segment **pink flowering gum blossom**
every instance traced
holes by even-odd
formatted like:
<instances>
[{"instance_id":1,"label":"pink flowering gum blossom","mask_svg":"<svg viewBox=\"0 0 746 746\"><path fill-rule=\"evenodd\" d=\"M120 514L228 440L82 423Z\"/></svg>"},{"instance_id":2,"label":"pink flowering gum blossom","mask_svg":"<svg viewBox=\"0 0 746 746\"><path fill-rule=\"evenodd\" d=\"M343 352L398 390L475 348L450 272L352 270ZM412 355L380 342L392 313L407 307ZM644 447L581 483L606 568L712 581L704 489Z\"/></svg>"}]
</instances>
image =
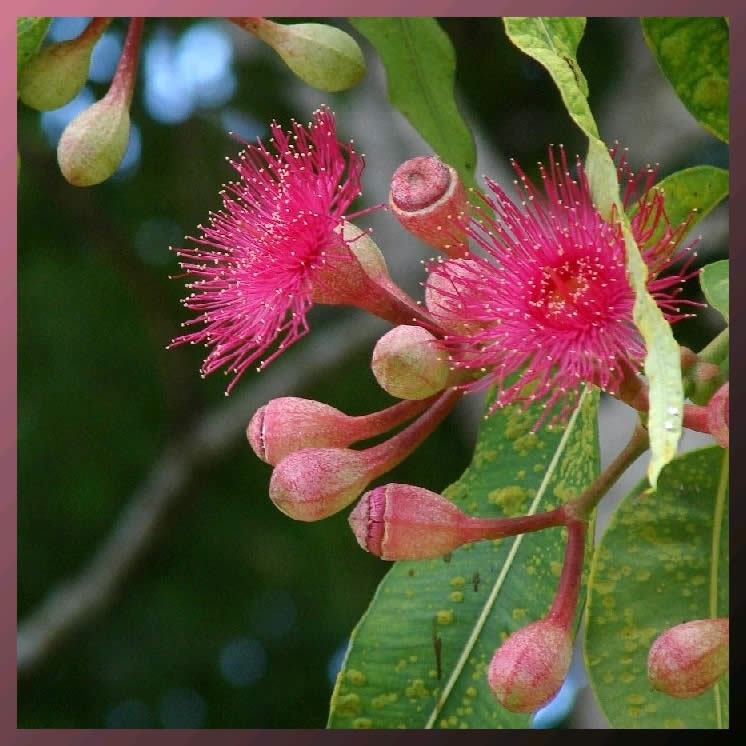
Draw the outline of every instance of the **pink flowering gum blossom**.
<instances>
[{"instance_id":1,"label":"pink flowering gum blossom","mask_svg":"<svg viewBox=\"0 0 746 746\"><path fill-rule=\"evenodd\" d=\"M729 667L729 618L690 621L670 628L654 641L648 655L648 678L654 688L673 697L688 698L697 696L710 687Z\"/></svg>"},{"instance_id":2,"label":"pink flowering gum blossom","mask_svg":"<svg viewBox=\"0 0 746 746\"><path fill-rule=\"evenodd\" d=\"M226 185L222 193L223 209L210 215L209 225L200 227L203 236L192 239L199 247L177 249L183 271L193 280L185 286L192 291L182 303L198 315L182 324L187 327L198 325L202 328L177 337L171 344L203 344L210 349L201 369L204 376L222 367L234 375L228 392L248 368L258 361L260 370L308 331L306 316L314 302L356 305L395 323L410 322L418 307L390 291L391 284L380 253L364 233L345 222L348 209L360 192L360 179L364 164L363 157L337 140L334 116L327 108L318 109L307 128L293 122L291 133L284 132L276 122L272 124L271 150L259 139L256 145L248 144L237 161L230 161L240 178Z\"/></svg>"},{"instance_id":3,"label":"pink flowering gum blossom","mask_svg":"<svg viewBox=\"0 0 746 746\"><path fill-rule=\"evenodd\" d=\"M247 429L247 438L256 455L262 460L274 466L287 455L303 448L345 447L351 444L383 433L418 414L432 403L432 399L401 402L381 411L362 416L350 416L335 408L321 402L294 397L283 397L272 400L259 409L252 418Z\"/></svg>"},{"instance_id":4,"label":"pink flowering gum blossom","mask_svg":"<svg viewBox=\"0 0 746 746\"><path fill-rule=\"evenodd\" d=\"M567 413L571 393L582 382L589 382L614 393L625 371L639 371L646 349L631 317L635 298L626 276L624 239L618 224L604 220L594 206L582 164L576 163L576 177L571 176L563 148L558 159L550 148L548 168L540 164L541 188L532 184L516 163L518 202L514 202L495 182L487 181L491 195L483 199L495 216L480 208L475 210L465 231L482 252L469 254L465 261L435 261L429 265L428 309L440 324L453 330L443 341L454 367L486 372L480 379L463 386L471 390L482 390L494 384L498 387L492 410L519 401L542 401L547 410L559 401L565 405L560 417ZM683 281L694 275L685 268L663 278L658 275L673 263L689 221L672 228L664 211L664 194L652 187L655 173L651 168L636 176L629 172L622 157L618 163L625 208L635 208L630 226L649 271L648 289L670 322L683 317L677 299Z\"/></svg>"},{"instance_id":5,"label":"pink flowering gum blossom","mask_svg":"<svg viewBox=\"0 0 746 746\"><path fill-rule=\"evenodd\" d=\"M443 163L436 156L420 156L408 160L397 169L392 178L389 200L391 211L405 229L429 245L455 258L467 254L467 237L458 225L466 214L467 204L466 192L458 174L454 168Z\"/></svg>"}]
</instances>

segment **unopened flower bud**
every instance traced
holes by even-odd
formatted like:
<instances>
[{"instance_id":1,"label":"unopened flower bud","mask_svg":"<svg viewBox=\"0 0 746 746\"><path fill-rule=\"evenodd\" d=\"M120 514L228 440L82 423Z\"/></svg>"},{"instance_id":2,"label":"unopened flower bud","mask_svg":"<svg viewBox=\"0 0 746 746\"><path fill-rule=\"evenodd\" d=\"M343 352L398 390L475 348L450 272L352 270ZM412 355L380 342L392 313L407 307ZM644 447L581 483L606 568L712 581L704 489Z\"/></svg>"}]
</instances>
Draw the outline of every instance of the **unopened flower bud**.
<instances>
[{"instance_id":1,"label":"unopened flower bud","mask_svg":"<svg viewBox=\"0 0 746 746\"><path fill-rule=\"evenodd\" d=\"M280 462L274 470L270 481L269 494L272 501L283 513L296 520L307 521L316 521L334 514L346 507L358 496L371 480L371 465L364 452L341 448L305 448L290 454Z\"/></svg>"},{"instance_id":2,"label":"unopened flower bud","mask_svg":"<svg viewBox=\"0 0 746 746\"><path fill-rule=\"evenodd\" d=\"M389 199L391 210L405 229L429 245L455 258L466 256L467 251L467 237L460 226L467 209L467 199L465 189L455 169L443 163L436 156L420 156L407 161L396 170L392 178Z\"/></svg>"},{"instance_id":3,"label":"unopened flower bud","mask_svg":"<svg viewBox=\"0 0 746 746\"><path fill-rule=\"evenodd\" d=\"M64 130L57 147L57 157L60 168L67 181L76 186L91 186L106 180L117 168L125 154L129 139L130 125L129 110L137 65L137 54L143 21L133 17L114 78L106 95L72 120Z\"/></svg>"},{"instance_id":4,"label":"unopened flower bud","mask_svg":"<svg viewBox=\"0 0 746 746\"><path fill-rule=\"evenodd\" d=\"M349 522L358 542L362 548L385 560L422 559L439 557L470 541L481 538L475 520L461 511L458 507L444 497L423 488L404 484L388 484L367 492L349 516Z\"/></svg>"},{"instance_id":5,"label":"unopened flower bud","mask_svg":"<svg viewBox=\"0 0 746 746\"><path fill-rule=\"evenodd\" d=\"M313 521L327 517L343 509L359 496L371 481L398 465L417 448L451 410L460 396L460 392L447 392L441 396L425 413L399 433L376 446L360 451L343 448L304 448L289 454L277 464L270 481L269 491L270 497L280 510L296 520Z\"/></svg>"},{"instance_id":6,"label":"unopened flower bud","mask_svg":"<svg viewBox=\"0 0 746 746\"><path fill-rule=\"evenodd\" d=\"M714 395L711 399L707 407L707 416L709 429L711 433L721 447L725 448L729 448L729 383L725 383Z\"/></svg>"},{"instance_id":7,"label":"unopened flower bud","mask_svg":"<svg viewBox=\"0 0 746 746\"><path fill-rule=\"evenodd\" d=\"M333 26L315 23L278 24L263 18L233 18L234 22L247 30L272 47L294 73L309 85L326 92L337 92L353 87L362 79L365 73L365 61L359 45L349 34Z\"/></svg>"},{"instance_id":8,"label":"unopened flower bud","mask_svg":"<svg viewBox=\"0 0 746 746\"><path fill-rule=\"evenodd\" d=\"M378 340L373 353L371 366L375 377L381 387L393 396L404 399L416 400L427 398L444 389L448 382L450 371L446 354L439 346L436 338L428 331L418 326L400 325L391 330Z\"/></svg>"},{"instance_id":9,"label":"unopened flower bud","mask_svg":"<svg viewBox=\"0 0 746 746\"><path fill-rule=\"evenodd\" d=\"M384 560L404 560L427 559L439 557L467 543L487 539L501 538L560 524L564 520L560 510L539 514L509 518L485 518L467 515L447 498L426 489L410 485L391 483L366 492L349 516L349 523L361 547Z\"/></svg>"},{"instance_id":10,"label":"unopened flower bud","mask_svg":"<svg viewBox=\"0 0 746 746\"><path fill-rule=\"evenodd\" d=\"M120 99L112 99L105 97L81 113L66 127L58 144L57 155L59 166L66 180L74 186L90 186L103 182L113 174L123 159L129 141L130 127L129 107Z\"/></svg>"},{"instance_id":11,"label":"unopened flower bud","mask_svg":"<svg viewBox=\"0 0 746 746\"><path fill-rule=\"evenodd\" d=\"M345 447L355 442L381 434L421 412L427 405L428 401L412 402L401 402L382 411L363 416L350 416L333 407L317 401L293 397L282 397L271 400L254 414L247 428L247 437L252 448L258 457L267 463L275 465L292 452L307 448Z\"/></svg>"},{"instance_id":12,"label":"unopened flower bud","mask_svg":"<svg viewBox=\"0 0 746 746\"><path fill-rule=\"evenodd\" d=\"M110 22L111 18L94 18L83 33L77 38L49 45L42 50L28 62L19 75L18 86L20 99L27 105L39 111L46 111L59 108L73 99L85 84L88 78L91 56L94 46Z\"/></svg>"},{"instance_id":13,"label":"unopened flower bud","mask_svg":"<svg viewBox=\"0 0 746 746\"><path fill-rule=\"evenodd\" d=\"M510 711L524 713L533 712L547 703L556 695L568 673L572 655L572 640L567 628L549 619L541 619L515 632L498 648L493 657L488 670L488 683L498 702Z\"/></svg>"},{"instance_id":14,"label":"unopened flower bud","mask_svg":"<svg viewBox=\"0 0 746 746\"><path fill-rule=\"evenodd\" d=\"M654 641L648 656L648 678L654 688L668 695L681 698L696 697L711 686L728 669L729 657L729 620L725 618L689 621L670 628Z\"/></svg>"}]
</instances>

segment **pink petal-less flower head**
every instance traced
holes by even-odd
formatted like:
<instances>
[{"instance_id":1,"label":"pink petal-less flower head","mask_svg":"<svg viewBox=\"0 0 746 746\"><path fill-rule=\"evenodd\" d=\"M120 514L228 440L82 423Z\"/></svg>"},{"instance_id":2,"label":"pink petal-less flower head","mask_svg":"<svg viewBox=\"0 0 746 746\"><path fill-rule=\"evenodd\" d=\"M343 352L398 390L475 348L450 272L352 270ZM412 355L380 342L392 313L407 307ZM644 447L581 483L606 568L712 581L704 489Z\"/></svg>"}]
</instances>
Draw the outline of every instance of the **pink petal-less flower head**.
<instances>
[{"instance_id":1,"label":"pink petal-less flower head","mask_svg":"<svg viewBox=\"0 0 746 746\"><path fill-rule=\"evenodd\" d=\"M468 261L441 260L430 263L428 284L440 301L440 311L432 301L427 305L435 320L460 322L444 340L453 367L485 372L482 377L461 387L478 391L496 383L496 397L491 411L516 402L542 402L546 408L536 428L559 401L559 418L566 417L579 383L588 381L614 393L627 370L639 370L645 354L644 343L632 320L635 295L626 276L624 240L619 225L604 219L593 205L587 178L579 161L573 178L562 147L557 158L550 147L548 167L539 164L543 190L533 184L516 163L519 203L514 202L495 182L487 181L491 194L484 198L494 216L478 208L465 231L484 254L470 253ZM664 194L652 186L656 171L648 168L636 176L628 170L623 154L618 162L625 209L634 208L630 226L649 270L648 289L670 322L684 317L676 299L683 281L697 273L687 273L689 262L676 273L661 278L657 275L673 263L689 221L672 228L664 210Z\"/></svg>"},{"instance_id":2,"label":"pink petal-less flower head","mask_svg":"<svg viewBox=\"0 0 746 746\"><path fill-rule=\"evenodd\" d=\"M202 325L200 329L175 338L171 344L200 343L211 348L201 368L203 376L221 368L234 375L227 394L246 369L261 358L259 370L308 332L306 315L317 296L334 296L334 272L344 273L346 264L358 265L353 275L359 274L359 265L342 234L346 211L360 192L360 179L364 164L363 157L337 140L333 112L321 107L306 128L294 122L291 132L284 132L276 122L271 125L270 149L261 140L247 145L237 161L231 163L241 178L227 185L222 193L223 209L210 215L209 226L199 226L203 236L193 239L200 247L177 249L177 255L184 258L180 266L192 280L186 287L192 290L182 303L197 314L182 326Z\"/></svg>"}]
</instances>

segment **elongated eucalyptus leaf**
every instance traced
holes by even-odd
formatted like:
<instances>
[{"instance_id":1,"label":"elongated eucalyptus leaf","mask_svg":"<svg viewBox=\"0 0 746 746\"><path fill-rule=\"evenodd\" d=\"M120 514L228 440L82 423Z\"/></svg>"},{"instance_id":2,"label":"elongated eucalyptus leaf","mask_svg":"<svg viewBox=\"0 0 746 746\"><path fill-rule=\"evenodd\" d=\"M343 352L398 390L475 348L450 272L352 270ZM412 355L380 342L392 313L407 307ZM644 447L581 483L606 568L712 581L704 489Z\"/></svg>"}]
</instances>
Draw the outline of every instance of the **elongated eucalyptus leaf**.
<instances>
[{"instance_id":1,"label":"elongated eucalyptus leaf","mask_svg":"<svg viewBox=\"0 0 746 746\"><path fill-rule=\"evenodd\" d=\"M604 215L611 216L613 212L619 220L625 241L628 274L635 297L633 319L645 342L647 351L644 368L649 383L650 403L648 426L650 431L651 453L648 476L653 487L662 467L674 457L681 432L683 405L683 390L679 362L679 348L667 323L656 303L647 291L647 269L632 234L620 199L616 168L605 145L601 140L587 100L588 89L575 55L585 24L585 19L579 18L504 18L506 34L521 50L541 63L551 75L572 118L590 139L586 169L595 203Z\"/></svg>"},{"instance_id":2,"label":"elongated eucalyptus leaf","mask_svg":"<svg viewBox=\"0 0 746 746\"><path fill-rule=\"evenodd\" d=\"M679 456L662 470L656 491L649 494L643 481L618 505L592 559L586 614L585 651L590 679L598 700L613 728L723 728L728 726L728 681L726 675L713 687L694 699L677 699L653 690L647 679L647 656L651 643L666 629L689 620L728 616L729 595L728 576L728 454L716 445Z\"/></svg>"},{"instance_id":3,"label":"elongated eucalyptus leaf","mask_svg":"<svg viewBox=\"0 0 746 746\"><path fill-rule=\"evenodd\" d=\"M434 18L350 18L350 22L376 49L382 60L387 76L388 94L392 104L402 113L442 160L455 168L466 186L474 186L474 171L476 160L476 152L472 134L459 111L454 98L455 54L450 40Z\"/></svg>"},{"instance_id":4,"label":"elongated eucalyptus leaf","mask_svg":"<svg viewBox=\"0 0 746 746\"><path fill-rule=\"evenodd\" d=\"M676 172L658 182L655 187L664 190L666 214L672 225L678 225L688 218L693 209L697 211L691 223L692 228L713 210L729 194L729 171L707 165L701 165Z\"/></svg>"},{"instance_id":5,"label":"elongated eucalyptus leaf","mask_svg":"<svg viewBox=\"0 0 746 746\"><path fill-rule=\"evenodd\" d=\"M28 61L36 54L51 23L51 18L47 17L17 17L17 71L19 72Z\"/></svg>"},{"instance_id":6,"label":"elongated eucalyptus leaf","mask_svg":"<svg viewBox=\"0 0 746 746\"><path fill-rule=\"evenodd\" d=\"M725 142L729 142L729 29L725 19L718 17L652 17L641 19L644 36L658 63L684 105L703 127Z\"/></svg>"},{"instance_id":7,"label":"elongated eucalyptus leaf","mask_svg":"<svg viewBox=\"0 0 746 746\"><path fill-rule=\"evenodd\" d=\"M505 711L494 698L486 682L486 669L495 650L508 635L545 614L555 593L565 549L564 527L521 536L468 545L441 559L396 563L381 583L367 611L352 634L350 646L333 693L329 723L333 728L464 728L527 727L530 716ZM596 424L598 394L586 393L565 428L543 429L537 436L528 432L541 411L533 408L521 414L514 405L493 415L483 422L473 460L466 473L443 493L470 514L512 516L548 510L577 495L597 476L599 463Z\"/></svg>"},{"instance_id":8,"label":"elongated eucalyptus leaf","mask_svg":"<svg viewBox=\"0 0 746 746\"><path fill-rule=\"evenodd\" d=\"M721 260L709 264L702 268L700 276L700 281L702 289L709 304L723 315L726 321L729 322L729 260Z\"/></svg>"}]
</instances>

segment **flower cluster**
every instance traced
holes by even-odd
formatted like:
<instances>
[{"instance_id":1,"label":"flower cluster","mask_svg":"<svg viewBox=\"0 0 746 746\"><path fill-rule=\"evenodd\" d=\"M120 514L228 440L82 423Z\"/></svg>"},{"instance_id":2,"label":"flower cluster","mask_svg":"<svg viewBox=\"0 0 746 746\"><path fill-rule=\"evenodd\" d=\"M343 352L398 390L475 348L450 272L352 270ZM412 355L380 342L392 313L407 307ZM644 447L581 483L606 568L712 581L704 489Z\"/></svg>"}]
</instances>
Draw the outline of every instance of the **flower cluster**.
<instances>
[{"instance_id":1,"label":"flower cluster","mask_svg":"<svg viewBox=\"0 0 746 746\"><path fill-rule=\"evenodd\" d=\"M534 185L516 163L517 201L488 179L488 192L471 204L455 170L430 155L409 160L394 173L389 198L391 211L403 226L446 256L428 263L423 308L392 281L380 252L366 232L351 224L350 206L360 193L363 157L338 141L333 113L321 108L307 128L294 123L289 134L273 122L271 146L247 144L234 166L240 177L223 191L223 210L212 215L195 248L178 249L191 291L183 304L198 314L185 325L201 327L176 338L172 344L201 343L210 348L202 368L204 376L222 367L234 375L228 391L255 361L260 370L308 331L307 314L314 303L355 305L376 314L395 325L375 346L371 367L381 387L402 401L379 412L353 418L323 403L290 397L274 399L255 413L246 431L256 456L274 466L268 493L278 508L295 520L318 521L347 507L364 492L348 521L362 548L386 560L436 558L465 544L564 525L568 535L566 555L554 603L543 618L514 633L496 651L488 670L488 683L500 704L519 712L534 711L555 695L568 671L584 555L587 515L579 500L544 513L506 518L481 518L465 514L446 498L413 485L386 484L365 492L369 484L409 456L449 413L463 393L496 387L492 410L511 404L544 404L537 427L550 415L565 417L581 384L595 385L643 408L648 398L639 374L646 347L631 318L635 297L627 277L624 239L616 215L607 220L595 207L581 161L572 173L563 149L550 149L548 165L539 167L541 186ZM689 222L671 226L652 168L633 175L622 154L617 160L625 210L649 273L648 290L670 322L684 317L678 295L691 263L663 276L681 256L680 247ZM700 407L697 417L727 444L727 388L710 408ZM667 656L651 658L655 681L672 679ZM410 422L376 446L356 450L351 446ZM708 680L719 665L704 663L698 682Z\"/></svg>"},{"instance_id":2,"label":"flower cluster","mask_svg":"<svg viewBox=\"0 0 746 746\"><path fill-rule=\"evenodd\" d=\"M453 368L485 372L481 377L462 386L474 392L495 385L498 390L491 410L513 403L541 401L548 412L557 402L565 402L561 414L567 414L569 396L584 382L592 383L615 394L626 373L637 373L644 359L645 345L631 318L635 297L626 275L624 239L619 224L604 219L595 208L581 162L576 163L576 176L571 175L564 150L560 148L559 161L551 148L548 167L540 165L542 189L537 188L515 162L520 209L499 185L487 180L491 195L483 197L484 206L476 209L464 229L482 253L470 253L466 260L433 262L430 266L428 309L443 324L456 317L459 325L443 341ZM636 207L631 227L649 272L648 289L671 322L684 316L675 302L683 281L693 275L684 269L663 278L658 275L675 261L687 223L673 228L666 218L663 193L651 188L654 172L648 169L642 177L630 174L620 159L620 176L625 177L624 208ZM644 187L640 199L633 201L638 186Z\"/></svg>"}]
</instances>

